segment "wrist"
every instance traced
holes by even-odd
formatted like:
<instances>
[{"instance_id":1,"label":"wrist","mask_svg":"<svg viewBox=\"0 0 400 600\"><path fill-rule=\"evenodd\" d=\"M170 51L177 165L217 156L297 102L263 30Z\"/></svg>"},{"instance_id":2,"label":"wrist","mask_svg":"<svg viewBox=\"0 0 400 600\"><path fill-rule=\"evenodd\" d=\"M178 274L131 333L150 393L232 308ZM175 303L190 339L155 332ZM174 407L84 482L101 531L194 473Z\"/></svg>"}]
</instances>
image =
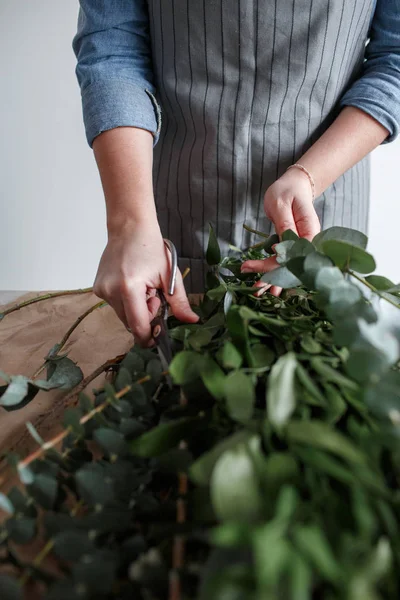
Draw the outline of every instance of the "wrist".
<instances>
[{"instance_id":1,"label":"wrist","mask_svg":"<svg viewBox=\"0 0 400 600\"><path fill-rule=\"evenodd\" d=\"M287 168L284 174L286 177L293 177L297 180L302 180L308 184L311 194L311 199L313 203L316 196L316 187L314 178L312 174L309 169L305 167L302 163L294 163Z\"/></svg>"},{"instance_id":2,"label":"wrist","mask_svg":"<svg viewBox=\"0 0 400 600\"><path fill-rule=\"evenodd\" d=\"M156 235L161 234L156 212L148 212L145 214L133 214L115 215L107 218L107 226L108 236L112 237L116 236L119 237L125 234L132 234L138 231L143 232L147 231Z\"/></svg>"}]
</instances>

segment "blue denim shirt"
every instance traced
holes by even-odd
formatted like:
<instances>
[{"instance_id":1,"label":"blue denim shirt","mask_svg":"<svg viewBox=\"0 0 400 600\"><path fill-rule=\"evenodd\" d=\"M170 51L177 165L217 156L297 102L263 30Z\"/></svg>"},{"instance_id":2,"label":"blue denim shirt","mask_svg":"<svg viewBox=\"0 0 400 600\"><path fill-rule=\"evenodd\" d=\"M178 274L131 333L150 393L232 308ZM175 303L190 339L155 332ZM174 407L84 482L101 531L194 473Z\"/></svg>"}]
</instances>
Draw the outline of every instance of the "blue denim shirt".
<instances>
[{"instance_id":1,"label":"blue denim shirt","mask_svg":"<svg viewBox=\"0 0 400 600\"><path fill-rule=\"evenodd\" d=\"M152 69L147 7L146 0L80 0L77 30L72 42L72 47L77 59L76 74L81 89L83 116L87 140L90 147L98 133L120 126L133 126L149 130L154 135L154 146L158 141L161 121L160 108L155 98L156 93ZM389 130L390 134L382 143L389 143L398 136L400 128L400 0L375 0L375 7L371 21L362 74L346 91L340 100L339 106L351 105L364 110Z\"/></svg>"}]
</instances>

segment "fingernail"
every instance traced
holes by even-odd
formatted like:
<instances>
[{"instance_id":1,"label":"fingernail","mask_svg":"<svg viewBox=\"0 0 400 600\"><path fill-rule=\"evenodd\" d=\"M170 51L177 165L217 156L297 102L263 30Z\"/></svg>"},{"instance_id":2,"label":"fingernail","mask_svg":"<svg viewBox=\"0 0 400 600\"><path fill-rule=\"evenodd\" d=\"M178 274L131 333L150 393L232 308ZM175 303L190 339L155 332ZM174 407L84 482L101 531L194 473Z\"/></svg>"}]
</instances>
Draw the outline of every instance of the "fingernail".
<instances>
[{"instance_id":1,"label":"fingernail","mask_svg":"<svg viewBox=\"0 0 400 600\"><path fill-rule=\"evenodd\" d=\"M241 273L248 273L252 272L251 268L247 267L241 267Z\"/></svg>"}]
</instances>

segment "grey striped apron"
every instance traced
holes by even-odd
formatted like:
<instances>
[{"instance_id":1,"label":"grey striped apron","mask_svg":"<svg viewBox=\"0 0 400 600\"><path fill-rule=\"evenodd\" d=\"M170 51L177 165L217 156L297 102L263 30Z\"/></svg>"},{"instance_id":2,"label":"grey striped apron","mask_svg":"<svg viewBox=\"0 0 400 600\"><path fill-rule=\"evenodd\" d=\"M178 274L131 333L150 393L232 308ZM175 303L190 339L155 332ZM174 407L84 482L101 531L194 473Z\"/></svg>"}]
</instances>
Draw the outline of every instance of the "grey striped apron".
<instances>
[{"instance_id":1,"label":"grey striped apron","mask_svg":"<svg viewBox=\"0 0 400 600\"><path fill-rule=\"evenodd\" d=\"M228 243L244 248L255 241L254 236L243 229L243 223L266 232L273 231L273 225L264 214L263 196L267 188L320 137L339 113L338 101L351 83L359 76L364 57L366 41L375 0L148 0L153 61L158 97L163 112L160 139L154 150L154 185L156 206L162 234L175 242L180 258L180 268L191 267L185 289L190 292L204 291L205 259L209 222L215 227L224 255L229 253ZM369 155L334 182L314 203L323 228L338 224L368 232L370 159Z\"/></svg>"}]
</instances>

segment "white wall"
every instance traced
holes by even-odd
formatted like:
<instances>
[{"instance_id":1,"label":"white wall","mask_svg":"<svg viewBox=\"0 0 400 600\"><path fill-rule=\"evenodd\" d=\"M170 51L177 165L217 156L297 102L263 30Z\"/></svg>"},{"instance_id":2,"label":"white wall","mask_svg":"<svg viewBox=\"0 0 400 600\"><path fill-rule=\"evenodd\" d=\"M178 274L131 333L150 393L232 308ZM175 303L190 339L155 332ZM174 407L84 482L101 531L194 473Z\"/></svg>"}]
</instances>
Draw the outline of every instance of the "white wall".
<instances>
[{"instance_id":1,"label":"white wall","mask_svg":"<svg viewBox=\"0 0 400 600\"><path fill-rule=\"evenodd\" d=\"M74 72L76 61L71 45L76 26L79 0L0 0L0 72L1 76L0 113L1 117L0 170L1 191L0 246L0 290L54 290L91 286L106 239L104 202L99 178L92 151L86 143L82 119L80 93ZM379 272L400 282L400 269L391 239L396 239L400 220L400 196L397 176L400 162L400 139L373 152L371 225L370 230L370 249L377 259Z\"/></svg>"}]
</instances>

